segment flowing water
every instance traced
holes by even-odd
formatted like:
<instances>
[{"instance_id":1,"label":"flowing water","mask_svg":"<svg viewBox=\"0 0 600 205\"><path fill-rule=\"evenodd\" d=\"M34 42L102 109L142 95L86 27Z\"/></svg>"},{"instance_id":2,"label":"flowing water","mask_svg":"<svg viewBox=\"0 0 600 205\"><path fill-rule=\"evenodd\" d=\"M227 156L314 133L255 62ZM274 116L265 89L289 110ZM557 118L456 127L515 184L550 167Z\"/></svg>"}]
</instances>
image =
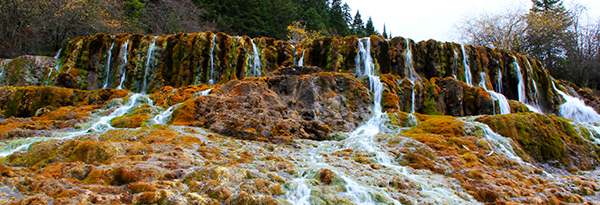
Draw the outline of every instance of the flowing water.
<instances>
[{"instance_id":1,"label":"flowing water","mask_svg":"<svg viewBox=\"0 0 600 205\"><path fill-rule=\"evenodd\" d=\"M120 54L120 58L122 62L121 67L122 76L120 82L120 84L115 88L118 89L123 89L123 87L122 86L126 78L126 65L128 61L128 57L127 55L129 42L129 38L124 45L121 47Z\"/></svg>"},{"instance_id":2,"label":"flowing water","mask_svg":"<svg viewBox=\"0 0 600 205\"><path fill-rule=\"evenodd\" d=\"M529 101L527 97L527 93L525 87L525 85L526 81L524 80L522 72L517 60L516 57L513 56L514 61L513 64L516 70L517 76L519 81L518 84L518 101L522 103L527 106L530 110L537 113L541 113L541 112L538 107L529 104Z\"/></svg>"},{"instance_id":3,"label":"flowing water","mask_svg":"<svg viewBox=\"0 0 600 205\"><path fill-rule=\"evenodd\" d=\"M445 203L449 204L464 203L477 203L473 198L453 182L441 175L412 171L409 167L400 166L377 138L384 123L381 100L384 87L378 76L370 75L375 73L374 65L365 65L364 62L372 62L370 55L365 55L370 48L366 48L359 42L359 58L357 58L357 73L360 73L359 77L368 77L374 102L372 111L373 115L368 121L351 132L346 139L339 141L326 141L316 142L309 140L301 140L299 151L306 154L294 156L299 168L297 176L288 186L289 191L285 199L288 203L297 204L307 204L320 203L321 197L329 198L328 194L322 194L323 186L313 182L319 170L328 169L332 171L337 180L331 185L333 189L339 189L333 198L340 200L329 203L369 204L401 204L400 199L414 203ZM419 190L419 197L412 197L402 193L393 191L389 187L377 185L376 181L388 179L395 177L400 177L415 183ZM351 160L347 161L330 161L327 156L348 150L368 156L376 166L381 166L381 169L375 169L366 173L369 169ZM364 43L370 46L370 39L363 39ZM360 167L348 168L352 166Z\"/></svg>"},{"instance_id":4,"label":"flowing water","mask_svg":"<svg viewBox=\"0 0 600 205\"><path fill-rule=\"evenodd\" d=\"M170 119L172 114L174 110L178 108L184 102L180 103L179 103L170 107L166 110L161 112L158 114L152 119L155 124L164 125L168 123L172 119ZM209 94L212 90L212 89L213 88L209 89L199 92L192 97L194 98L200 96L205 96Z\"/></svg>"},{"instance_id":5,"label":"flowing water","mask_svg":"<svg viewBox=\"0 0 600 205\"><path fill-rule=\"evenodd\" d=\"M586 105L584 101L578 98L571 96L556 88L555 84L556 83L552 82L553 87L555 91L561 95L565 101L559 108L559 116L567 118L579 123L585 123L583 124L594 123L600 123L600 116L593 108Z\"/></svg>"},{"instance_id":6,"label":"flowing water","mask_svg":"<svg viewBox=\"0 0 600 205\"><path fill-rule=\"evenodd\" d=\"M494 101L499 103L500 113L501 114L510 114L510 106L507 99L506 98L503 94L499 93L496 92L487 88L486 77L485 73L484 72L480 72L480 76L481 80L479 84L480 87L484 88L484 90L490 94L490 95L494 100Z\"/></svg>"},{"instance_id":7,"label":"flowing water","mask_svg":"<svg viewBox=\"0 0 600 205\"><path fill-rule=\"evenodd\" d=\"M497 91L498 93L502 93L502 85L503 87L502 80L502 74L500 69L498 69L497 87Z\"/></svg>"},{"instance_id":8,"label":"flowing water","mask_svg":"<svg viewBox=\"0 0 600 205\"><path fill-rule=\"evenodd\" d=\"M257 77L261 76L261 65L260 54L258 50L256 45L253 40L251 40L252 44L253 54L253 77ZM302 58L301 60L303 60Z\"/></svg>"},{"instance_id":9,"label":"flowing water","mask_svg":"<svg viewBox=\"0 0 600 205\"><path fill-rule=\"evenodd\" d=\"M101 88L107 88L109 80L110 72L110 68L112 54L112 50L114 46L114 42L113 42L108 52L108 57L107 64L105 70L106 68L106 78L104 86Z\"/></svg>"},{"instance_id":10,"label":"flowing water","mask_svg":"<svg viewBox=\"0 0 600 205\"><path fill-rule=\"evenodd\" d=\"M30 145L36 142L51 140L56 140L71 139L75 137L83 135L89 132L104 132L114 128L110 125L110 121L115 118L122 116L132 111L132 108L146 104L152 105L152 100L149 99L147 95L141 94L130 94L127 104L118 106L110 114L101 117L93 121L93 123L88 123L89 128L84 128L78 131L70 132L71 131L61 132L54 132L49 136L39 136L2 142L3 147L0 147L0 157L5 157L17 151L26 151Z\"/></svg>"},{"instance_id":11,"label":"flowing water","mask_svg":"<svg viewBox=\"0 0 600 205\"><path fill-rule=\"evenodd\" d=\"M296 49L294 45L291 45L292 49L293 64L293 65L297 65L295 51L296 53Z\"/></svg>"},{"instance_id":12,"label":"flowing water","mask_svg":"<svg viewBox=\"0 0 600 205\"><path fill-rule=\"evenodd\" d=\"M210 56L210 66L211 70L209 76L210 78L208 84L210 85L214 85L214 58L215 60L214 54L214 50L216 43L216 35L213 35L212 43L211 47Z\"/></svg>"},{"instance_id":13,"label":"flowing water","mask_svg":"<svg viewBox=\"0 0 600 205\"><path fill-rule=\"evenodd\" d=\"M461 45L462 52L463 56L463 61L465 76L465 80L468 86L472 87L473 86L472 81L472 77L470 67L468 61L468 55L466 52L464 45Z\"/></svg>"},{"instance_id":14,"label":"flowing water","mask_svg":"<svg viewBox=\"0 0 600 205\"><path fill-rule=\"evenodd\" d=\"M58 59L61 53L62 49L62 47L54 57L55 61L56 61L56 65L50 70L47 77L46 78L44 85L49 85L51 80L50 81L51 74L55 72L58 73L59 71L60 65L60 61ZM4 72L4 69L2 69L2 72Z\"/></svg>"},{"instance_id":15,"label":"flowing water","mask_svg":"<svg viewBox=\"0 0 600 205\"><path fill-rule=\"evenodd\" d=\"M148 49L147 56L147 61L146 61L144 74L142 87L141 88L141 92L144 93L146 92L147 78L148 71L152 61L153 57L153 54L152 56L156 43L156 39L159 37L157 36L155 37L154 37Z\"/></svg>"},{"instance_id":16,"label":"flowing water","mask_svg":"<svg viewBox=\"0 0 600 205\"><path fill-rule=\"evenodd\" d=\"M303 49L301 57L299 61L298 62L298 66L304 66L304 62L305 52L306 50Z\"/></svg>"}]
</instances>

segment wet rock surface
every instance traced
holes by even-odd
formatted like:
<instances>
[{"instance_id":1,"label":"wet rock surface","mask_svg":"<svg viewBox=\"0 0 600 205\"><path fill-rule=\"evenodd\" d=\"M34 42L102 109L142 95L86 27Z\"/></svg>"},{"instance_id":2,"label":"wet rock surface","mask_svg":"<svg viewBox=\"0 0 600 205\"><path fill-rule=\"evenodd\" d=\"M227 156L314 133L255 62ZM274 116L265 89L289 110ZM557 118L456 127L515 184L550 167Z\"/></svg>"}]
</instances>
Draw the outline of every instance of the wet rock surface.
<instances>
[{"instance_id":1,"label":"wet rock surface","mask_svg":"<svg viewBox=\"0 0 600 205\"><path fill-rule=\"evenodd\" d=\"M233 81L214 89L210 95L199 97L185 103L173 112L173 124L204 127L221 134L243 139L264 140L282 142L296 138L320 140L327 140L331 131L351 131L367 118L369 107L372 103L368 89L350 75L335 73L316 73L304 75L275 75L251 80Z\"/></svg>"}]
</instances>

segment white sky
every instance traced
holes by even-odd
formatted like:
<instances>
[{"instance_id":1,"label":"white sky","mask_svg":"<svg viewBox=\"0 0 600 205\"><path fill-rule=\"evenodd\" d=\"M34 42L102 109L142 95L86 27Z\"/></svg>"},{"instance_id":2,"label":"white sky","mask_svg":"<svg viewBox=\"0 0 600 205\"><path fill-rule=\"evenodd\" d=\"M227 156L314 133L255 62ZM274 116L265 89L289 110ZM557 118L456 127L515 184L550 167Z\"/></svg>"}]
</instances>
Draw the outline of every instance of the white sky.
<instances>
[{"instance_id":1,"label":"white sky","mask_svg":"<svg viewBox=\"0 0 600 205\"><path fill-rule=\"evenodd\" d=\"M385 23L387 32L395 36L400 36L410 38L417 42L424 40L433 39L439 41L456 41L452 29L454 24L459 23L464 16L475 16L480 13L485 12L492 12L509 7L519 6L528 9L531 7L531 0L421 0L344 0L352 9L353 18L357 10L360 12L365 24L371 15L375 27L379 32L383 32L383 24ZM600 20L600 0L564 0L564 5L568 8L574 2L584 5L588 8L589 15L596 21Z\"/></svg>"}]
</instances>

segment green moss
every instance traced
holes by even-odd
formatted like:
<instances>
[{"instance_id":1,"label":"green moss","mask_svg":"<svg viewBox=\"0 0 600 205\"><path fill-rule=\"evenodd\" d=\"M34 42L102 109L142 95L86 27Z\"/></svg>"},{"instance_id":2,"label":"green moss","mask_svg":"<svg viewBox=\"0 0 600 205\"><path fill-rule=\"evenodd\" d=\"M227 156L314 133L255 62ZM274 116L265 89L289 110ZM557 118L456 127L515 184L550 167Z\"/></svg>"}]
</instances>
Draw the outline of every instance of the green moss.
<instances>
[{"instance_id":1,"label":"green moss","mask_svg":"<svg viewBox=\"0 0 600 205\"><path fill-rule=\"evenodd\" d=\"M442 115L435 107L435 102L433 98L427 98L425 106L425 109L424 114L433 115Z\"/></svg>"},{"instance_id":2,"label":"green moss","mask_svg":"<svg viewBox=\"0 0 600 205\"><path fill-rule=\"evenodd\" d=\"M517 114L490 116L486 116L475 119L488 125L496 132L503 136L516 140L523 149L527 153L539 162L544 162L556 160L565 165L569 163L566 158L567 152L567 146L583 143L583 139L567 120L551 115L546 115L534 113L515 113Z\"/></svg>"}]
</instances>

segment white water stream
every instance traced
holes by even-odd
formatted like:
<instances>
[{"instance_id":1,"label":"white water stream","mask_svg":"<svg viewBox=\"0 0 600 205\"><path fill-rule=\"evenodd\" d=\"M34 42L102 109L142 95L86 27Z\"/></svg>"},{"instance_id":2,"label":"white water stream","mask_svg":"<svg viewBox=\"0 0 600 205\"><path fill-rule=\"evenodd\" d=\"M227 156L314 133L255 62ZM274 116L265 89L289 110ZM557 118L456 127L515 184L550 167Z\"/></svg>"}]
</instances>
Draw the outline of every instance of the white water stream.
<instances>
[{"instance_id":1,"label":"white water stream","mask_svg":"<svg viewBox=\"0 0 600 205\"><path fill-rule=\"evenodd\" d=\"M115 88L118 89L123 89L123 87L122 86L126 78L126 74L127 70L126 69L126 65L128 61L127 52L128 52L129 38L124 45L123 43L123 45L120 51L121 67L122 76L120 82L120 84Z\"/></svg>"},{"instance_id":2,"label":"white water stream","mask_svg":"<svg viewBox=\"0 0 600 205\"><path fill-rule=\"evenodd\" d=\"M364 65L365 62L373 62L370 55L361 55L367 54L370 48L362 46L362 40L366 45L370 45L369 38L363 38L359 44L359 52L360 58L357 58L357 73L360 73L359 77L368 77L374 103L372 111L373 115L368 121L349 134L346 139L339 141L328 141L314 142L314 146L307 145L301 148L306 155L294 157L301 167L297 178L293 180L289 186L290 191L286 195L286 201L293 204L309 204L319 200L319 196L314 196L322 187L313 183L309 183L319 170L330 169L342 185L344 191L336 194L337 198L341 198L352 204L401 204L398 198L402 198L417 203L427 203L448 204L467 203L478 204L475 200L454 182L448 181L444 176L416 171L411 171L408 167L400 166L378 141L377 136L383 123L381 101L384 86L380 81L378 76L373 75L375 71L373 65ZM346 168L328 160L326 156L334 154L345 150L350 150L355 153L367 154L380 169L370 171L368 175L357 175ZM377 186L374 181L400 176L418 185L419 198L412 198L384 187ZM300 144L312 144L307 139ZM369 169L367 165L360 165L353 166L367 166L362 169ZM352 161L349 165L356 163Z\"/></svg>"},{"instance_id":3,"label":"white water stream","mask_svg":"<svg viewBox=\"0 0 600 205\"><path fill-rule=\"evenodd\" d=\"M151 61L152 63L154 49L156 45L156 41L158 37L159 36L155 36L152 41L148 49L147 54L147 61L146 61L144 74L142 87L141 88L141 93L146 93L147 78L148 70L151 65Z\"/></svg>"},{"instance_id":4,"label":"white water stream","mask_svg":"<svg viewBox=\"0 0 600 205\"><path fill-rule=\"evenodd\" d=\"M44 85L49 85L51 80L50 79L52 73L55 72L59 72L60 65L60 61L58 59L61 53L62 49L62 47L54 57L55 61L56 61L56 65L50 70L47 77L46 78ZM4 67L2 70L2 74L1 72L0 75L2 75L4 71Z\"/></svg>"},{"instance_id":5,"label":"white water stream","mask_svg":"<svg viewBox=\"0 0 600 205\"><path fill-rule=\"evenodd\" d=\"M108 52L108 57L107 64L105 70L106 68L106 78L105 83L102 88L107 88L109 80L110 72L110 68L112 54L112 50L114 46L114 42L113 42Z\"/></svg>"},{"instance_id":6,"label":"white water stream","mask_svg":"<svg viewBox=\"0 0 600 205\"><path fill-rule=\"evenodd\" d=\"M468 86L472 87L473 86L472 81L472 76L470 68L468 61L468 55L466 52L464 45L461 45L461 46L463 57L464 72L465 80Z\"/></svg>"},{"instance_id":7,"label":"white water stream","mask_svg":"<svg viewBox=\"0 0 600 205\"><path fill-rule=\"evenodd\" d=\"M253 76L251 77L257 77L261 76L261 67L260 54L256 45L253 40L251 40L252 44L253 54Z\"/></svg>"}]
</instances>

